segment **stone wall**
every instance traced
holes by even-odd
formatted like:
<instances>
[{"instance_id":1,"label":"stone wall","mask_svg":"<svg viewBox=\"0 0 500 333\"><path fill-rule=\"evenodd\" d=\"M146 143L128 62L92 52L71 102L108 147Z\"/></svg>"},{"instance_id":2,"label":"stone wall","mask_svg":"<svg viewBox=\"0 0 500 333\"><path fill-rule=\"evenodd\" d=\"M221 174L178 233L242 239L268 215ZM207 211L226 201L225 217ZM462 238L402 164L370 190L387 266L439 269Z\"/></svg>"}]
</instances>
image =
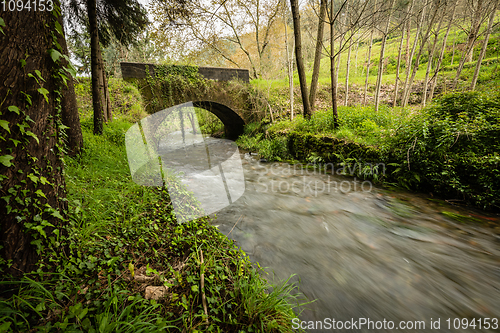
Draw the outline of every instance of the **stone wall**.
<instances>
[{"instance_id":1,"label":"stone wall","mask_svg":"<svg viewBox=\"0 0 500 333\"><path fill-rule=\"evenodd\" d=\"M249 70L245 69L220 68L214 67L199 67L198 70L199 74L208 79L220 81L228 81L235 78L239 79L245 82L249 82ZM155 65L151 64L137 63L124 62L120 63L122 74L123 79L127 79L134 78L141 79L146 78L147 74L146 67L147 67L151 76L154 76L154 71Z\"/></svg>"}]
</instances>

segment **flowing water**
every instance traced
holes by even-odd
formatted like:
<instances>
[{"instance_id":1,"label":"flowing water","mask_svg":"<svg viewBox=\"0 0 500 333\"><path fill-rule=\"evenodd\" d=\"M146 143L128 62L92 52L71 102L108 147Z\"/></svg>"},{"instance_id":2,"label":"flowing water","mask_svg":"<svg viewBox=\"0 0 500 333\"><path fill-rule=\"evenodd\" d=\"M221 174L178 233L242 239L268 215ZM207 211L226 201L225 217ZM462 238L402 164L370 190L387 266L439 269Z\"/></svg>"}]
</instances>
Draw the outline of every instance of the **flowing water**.
<instances>
[{"instance_id":1,"label":"flowing water","mask_svg":"<svg viewBox=\"0 0 500 333\"><path fill-rule=\"evenodd\" d=\"M314 302L303 307L300 317L303 327L313 327L311 321L321 321L325 327L315 324L318 331L330 331L326 319L359 324L343 331L395 331L401 321L408 322L406 327L414 326L412 330L406 328L398 331L427 332L440 331L444 332L483 331L485 322L490 321L490 332L496 331L494 322L500 328L500 221L497 216L456 207L420 195L391 191L351 178L316 172L284 163L262 163L247 154L241 154L245 181L245 192L238 200L216 213L217 218L214 222L222 233L230 236L249 256L253 262L257 262L269 272L269 280L274 276L283 280L294 274L293 281L299 281L300 292ZM359 326L360 317L372 321L372 326ZM395 328L381 326L384 320L394 322ZM424 321L425 328L417 325L415 321ZM477 327L465 326L474 322ZM459 322L454 318L465 319Z\"/></svg>"}]
</instances>

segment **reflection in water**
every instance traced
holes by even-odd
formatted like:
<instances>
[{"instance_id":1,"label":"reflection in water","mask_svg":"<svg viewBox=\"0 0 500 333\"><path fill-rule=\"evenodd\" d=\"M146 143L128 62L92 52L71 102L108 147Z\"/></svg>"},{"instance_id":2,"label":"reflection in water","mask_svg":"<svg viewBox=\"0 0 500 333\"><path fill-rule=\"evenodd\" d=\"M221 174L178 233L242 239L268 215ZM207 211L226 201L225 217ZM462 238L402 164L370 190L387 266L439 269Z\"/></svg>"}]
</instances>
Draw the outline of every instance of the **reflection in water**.
<instances>
[{"instance_id":1,"label":"reflection in water","mask_svg":"<svg viewBox=\"0 0 500 333\"><path fill-rule=\"evenodd\" d=\"M362 184L351 179L321 174L302 174L286 164L262 164L245 154L243 161L246 186L245 195L218 213L215 222L222 233L230 235L252 260L282 279L296 273L300 281L300 291L310 299L318 300L307 306L300 316L302 320L321 320L328 318L345 321L368 318L373 321L392 320L398 325L400 321L425 321L426 328L412 332L448 331L459 332L473 329L447 329L446 318L500 318L500 246L499 230L482 223L465 225L449 219L439 212L444 210L466 214L448 206L443 207L420 196L391 192ZM440 330L430 330L430 319L441 321ZM495 225L499 225L498 218L490 218ZM371 331L365 328L345 331ZM483 331L477 326L474 331Z\"/></svg>"},{"instance_id":2,"label":"reflection in water","mask_svg":"<svg viewBox=\"0 0 500 333\"><path fill-rule=\"evenodd\" d=\"M133 181L141 185L150 186L167 186L174 211L178 222L186 222L215 212L229 205L243 194L245 189L244 176L238 149L234 142L227 140L212 141L205 138L201 132L194 105L190 102L158 112L147 117L135 124L127 131L125 138L128 161ZM169 186L169 180L176 178L180 180L187 190L191 192L200 204L200 209L193 208L190 212L183 210L185 197L185 193L179 193L176 186Z\"/></svg>"}]
</instances>

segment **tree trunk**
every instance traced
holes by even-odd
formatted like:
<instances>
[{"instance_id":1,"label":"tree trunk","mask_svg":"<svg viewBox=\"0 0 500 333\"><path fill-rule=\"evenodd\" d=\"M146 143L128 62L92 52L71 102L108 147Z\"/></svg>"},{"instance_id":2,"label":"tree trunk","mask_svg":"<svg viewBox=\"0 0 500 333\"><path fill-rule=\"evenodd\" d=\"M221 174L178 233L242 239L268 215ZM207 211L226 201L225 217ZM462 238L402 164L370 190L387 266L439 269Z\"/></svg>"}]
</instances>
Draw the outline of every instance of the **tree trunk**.
<instances>
[{"instance_id":1,"label":"tree trunk","mask_svg":"<svg viewBox=\"0 0 500 333\"><path fill-rule=\"evenodd\" d=\"M481 65L483 59L487 48L489 37L491 33L492 27L494 22L495 14L498 6L499 0L495 0L493 7L494 6L492 11L490 15L489 22L485 37L484 39L482 48L478 59L477 62L474 74L470 88L470 90L474 90L476 85Z\"/></svg>"},{"instance_id":2,"label":"tree trunk","mask_svg":"<svg viewBox=\"0 0 500 333\"><path fill-rule=\"evenodd\" d=\"M471 31L468 37L468 41L467 45L471 47L466 49L470 51L468 51L465 62L472 62L473 60L473 54L474 44L477 39L479 34L478 35L481 25L481 16L483 13L483 0L478 0L477 7L474 13L473 20L471 23Z\"/></svg>"},{"instance_id":3,"label":"tree trunk","mask_svg":"<svg viewBox=\"0 0 500 333\"><path fill-rule=\"evenodd\" d=\"M455 2L453 6L450 20L448 24L447 30L443 39L443 43L441 48L440 55L435 68L433 77L432 79L431 88L428 99L429 102L432 101L436 85L438 80L438 76L444 56L444 53L446 49L447 40L451 29L451 26L453 22L456 10L456 8L458 4L458 0L455 0ZM454 50L454 45L453 48ZM453 56L452 59L453 61Z\"/></svg>"},{"instance_id":4,"label":"tree trunk","mask_svg":"<svg viewBox=\"0 0 500 333\"><path fill-rule=\"evenodd\" d=\"M480 17L482 13L482 8L483 0L479 0L478 5L475 11L473 19L471 23L471 30L468 37L468 41L460 62L454 79L452 85L452 89L455 89L458 83L461 73L466 62L471 62L472 60L474 45L475 41L477 40L480 27L481 26Z\"/></svg>"},{"instance_id":5,"label":"tree trunk","mask_svg":"<svg viewBox=\"0 0 500 333\"><path fill-rule=\"evenodd\" d=\"M345 96L344 105L347 106L348 104L349 83L350 61L351 57L352 39L352 34L350 40L349 44L347 60L346 67L346 72L345 91Z\"/></svg>"},{"instance_id":6,"label":"tree trunk","mask_svg":"<svg viewBox=\"0 0 500 333\"><path fill-rule=\"evenodd\" d=\"M395 0L391 0L388 17L386 25L383 36L381 47L380 57L378 69L377 81L376 85L375 102L375 111L377 112L379 108L380 100L380 94L383 71L384 66L383 65L385 53L385 48L390 25L391 15L392 17L392 12Z\"/></svg>"},{"instance_id":7,"label":"tree trunk","mask_svg":"<svg viewBox=\"0 0 500 333\"><path fill-rule=\"evenodd\" d=\"M316 96L318 82L319 76L320 65L323 42L323 36L325 20L326 12L327 0L321 0L320 5L320 11L319 16L317 36L314 62L310 93L309 97L311 108L314 109L314 107Z\"/></svg>"},{"instance_id":8,"label":"tree trunk","mask_svg":"<svg viewBox=\"0 0 500 333\"><path fill-rule=\"evenodd\" d=\"M330 67L331 87L332 107L332 111L333 125L334 129L337 129L339 125L338 122L338 116L337 93L337 83L335 69L335 56L334 49L335 51L334 39L335 41L334 34L334 10L333 1L330 1L330 13L329 17L330 35Z\"/></svg>"},{"instance_id":9,"label":"tree trunk","mask_svg":"<svg viewBox=\"0 0 500 333\"><path fill-rule=\"evenodd\" d=\"M293 111L294 105L293 84L293 53L291 56L290 54L288 46L288 39L287 24L286 19L284 19L285 27L285 38L286 54L288 71L289 87L289 88L290 111L291 115L290 117L292 121L294 117L294 109ZM294 48L293 46L292 49Z\"/></svg>"},{"instance_id":10,"label":"tree trunk","mask_svg":"<svg viewBox=\"0 0 500 333\"><path fill-rule=\"evenodd\" d=\"M403 101L402 105L405 107L407 106L410 94L411 88L410 77L411 67L412 60L415 53L418 42L418 40L421 30L423 22L423 19L425 15L425 10L428 3L424 3L424 7L422 8L420 17L417 23L417 29L414 42L412 48L409 59L409 63L406 71L406 75L404 87L403 97ZM417 64L414 66L417 67Z\"/></svg>"},{"instance_id":11,"label":"tree trunk","mask_svg":"<svg viewBox=\"0 0 500 333\"><path fill-rule=\"evenodd\" d=\"M425 107L427 98L428 82L433 60L435 51L437 44L440 31L442 23L444 19L445 15L444 11L447 9L445 8L441 16L436 32L433 44L429 53L426 71L426 74L424 80L423 94L422 101L422 107Z\"/></svg>"},{"instance_id":12,"label":"tree trunk","mask_svg":"<svg viewBox=\"0 0 500 333\"><path fill-rule=\"evenodd\" d=\"M74 156L78 154L83 144L83 139L79 115L74 87L73 79L70 75L67 80L67 86L64 86L62 102L62 123L67 127L66 131L67 139L66 146L67 144L67 151L70 156ZM69 57L69 53L66 42L65 35L58 35L58 42L61 46L63 54ZM64 27L63 20L61 14L58 21L62 28ZM68 62L64 59L62 59L62 66L67 66Z\"/></svg>"},{"instance_id":13,"label":"tree trunk","mask_svg":"<svg viewBox=\"0 0 500 333\"><path fill-rule=\"evenodd\" d=\"M300 15L299 11L298 0L290 0L293 20L294 25L295 48L297 67L300 84L302 100L303 104L304 112L304 117L308 119L311 117L311 110L307 88L307 84L306 80L305 71L302 55L301 33L300 28Z\"/></svg>"},{"instance_id":14,"label":"tree trunk","mask_svg":"<svg viewBox=\"0 0 500 333\"><path fill-rule=\"evenodd\" d=\"M100 53L100 48L98 32L96 8L96 0L87 0L87 12L89 20L89 27L91 39L91 72L92 94L94 117L94 134L99 135L103 134L103 129L104 107L102 103L103 99L99 83L99 78L102 74L102 70L100 67L99 57Z\"/></svg>"},{"instance_id":15,"label":"tree trunk","mask_svg":"<svg viewBox=\"0 0 500 333\"><path fill-rule=\"evenodd\" d=\"M373 35L375 28L375 16L377 1L375 0L374 4L373 15L373 22L372 20L373 25L371 28L370 39L368 53L367 57L366 74L365 84L364 91L363 104L366 105L367 93L368 81L369 77L369 73L371 62L371 55L373 43Z\"/></svg>"},{"instance_id":16,"label":"tree trunk","mask_svg":"<svg viewBox=\"0 0 500 333\"><path fill-rule=\"evenodd\" d=\"M400 43L399 47L397 64L396 73L394 96L393 107L396 107L398 96L399 91L400 72L400 68L402 55L402 51L405 34L405 28L407 32L406 55L406 68L408 68L409 42L409 36L410 30L409 28L411 20L411 13L413 9L414 4L414 0L412 1L405 16L406 25L402 26L402 31Z\"/></svg>"},{"instance_id":17,"label":"tree trunk","mask_svg":"<svg viewBox=\"0 0 500 333\"><path fill-rule=\"evenodd\" d=\"M396 75L394 92L393 103L393 107L396 107L397 102L399 85L400 77L400 67L401 63L402 51L404 40L405 33L405 29L403 26L398 52L397 64L396 69Z\"/></svg>"},{"instance_id":18,"label":"tree trunk","mask_svg":"<svg viewBox=\"0 0 500 333\"><path fill-rule=\"evenodd\" d=\"M62 47L56 47L51 33L57 34L55 27L57 16L48 11L6 11L1 14L5 24L0 35L0 76L3 80L0 84L0 123L0 190L0 257L6 262L11 263L10 268L1 264L2 277L12 274L17 276L35 270L38 262L42 259L39 249L48 245L50 237L57 238L52 229L61 227L63 220L56 217L56 211L63 215L66 208L62 156L62 139L58 130L60 118L60 95L63 88L61 60L52 61L51 55L57 57L56 53L48 53L51 48L63 53ZM55 227L47 226L48 222Z\"/></svg>"}]
</instances>

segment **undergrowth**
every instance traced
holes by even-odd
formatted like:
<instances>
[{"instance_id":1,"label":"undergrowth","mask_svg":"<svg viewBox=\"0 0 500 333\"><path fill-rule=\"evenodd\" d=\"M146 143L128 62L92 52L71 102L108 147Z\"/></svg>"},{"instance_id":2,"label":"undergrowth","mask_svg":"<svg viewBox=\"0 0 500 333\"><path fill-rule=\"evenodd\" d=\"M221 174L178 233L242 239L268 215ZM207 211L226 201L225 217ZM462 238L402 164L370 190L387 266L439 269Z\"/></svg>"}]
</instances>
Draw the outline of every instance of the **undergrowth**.
<instances>
[{"instance_id":1,"label":"undergrowth","mask_svg":"<svg viewBox=\"0 0 500 333\"><path fill-rule=\"evenodd\" d=\"M124 121L114 121L107 125L102 136L92 135L92 121L88 119L82 121L85 146L80 156L66 159L66 178L69 208L66 242L63 253L51 254L56 262L56 270L51 273L33 273L14 280L4 277L0 283L6 292L0 295L0 332L202 332L291 332L292 319L296 317L292 307L298 306L296 286L285 281L271 286L252 265L246 255L204 218L181 224L176 222L168 192L165 188L139 186L132 182L129 172L123 136L131 124ZM181 184L172 179L167 185L185 196L183 209L197 209L197 205ZM164 294L157 299L146 299L147 290L155 290ZM202 299L206 300L206 312Z\"/></svg>"}]
</instances>

